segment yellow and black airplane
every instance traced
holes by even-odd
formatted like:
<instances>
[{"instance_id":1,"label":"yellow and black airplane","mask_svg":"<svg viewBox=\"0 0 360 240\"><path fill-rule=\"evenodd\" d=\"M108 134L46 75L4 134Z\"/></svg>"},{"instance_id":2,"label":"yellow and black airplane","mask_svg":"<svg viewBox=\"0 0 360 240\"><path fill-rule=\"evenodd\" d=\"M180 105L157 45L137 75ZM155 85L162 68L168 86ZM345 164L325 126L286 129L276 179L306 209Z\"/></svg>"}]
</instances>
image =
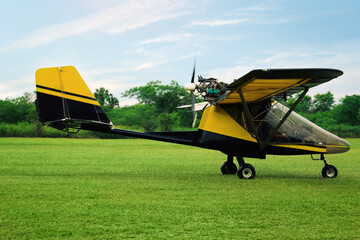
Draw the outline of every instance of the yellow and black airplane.
<instances>
[{"instance_id":1,"label":"yellow and black airplane","mask_svg":"<svg viewBox=\"0 0 360 240\"><path fill-rule=\"evenodd\" d=\"M343 74L341 70L329 69L276 69L254 70L229 84L219 82L213 78L205 78L199 77L198 84L194 84L195 66L193 73L191 83L187 88L191 91L192 100L194 100L194 91L198 91L207 101L201 104L194 104L190 105L193 112L202 110L202 117L197 131L163 132L139 132L115 128L76 69L70 65L62 67L44 68L36 70L36 86L37 98L36 103L39 119L42 123L51 127L71 133L77 132L81 129L182 144L217 150L227 155L227 159L221 167L221 173L226 174L237 174L239 178L249 179L254 178L256 173L254 168L251 164L245 163L243 157L266 159L266 155L308 155L320 154L320 158L325 164L321 174L326 178L333 178L337 176L338 172L334 166L327 164L324 155L345 152L350 149L350 144L346 141L321 128L293 111L310 88L329 81ZM290 109L275 100L285 97L302 92ZM235 155L239 167L232 161Z\"/></svg>"}]
</instances>

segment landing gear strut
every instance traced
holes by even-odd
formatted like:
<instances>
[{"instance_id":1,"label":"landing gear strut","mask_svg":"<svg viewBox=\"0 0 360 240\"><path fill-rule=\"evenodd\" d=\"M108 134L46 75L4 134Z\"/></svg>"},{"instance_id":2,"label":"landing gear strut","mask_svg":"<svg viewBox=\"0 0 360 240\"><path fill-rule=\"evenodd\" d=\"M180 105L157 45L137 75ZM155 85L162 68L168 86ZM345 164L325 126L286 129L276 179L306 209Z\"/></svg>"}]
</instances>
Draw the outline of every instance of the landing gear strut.
<instances>
[{"instance_id":1,"label":"landing gear strut","mask_svg":"<svg viewBox=\"0 0 360 240\"><path fill-rule=\"evenodd\" d=\"M223 163L221 167L221 171L223 175L229 174L233 174L232 175L236 173L239 178L242 179L252 179L256 176L255 168L250 164L245 163L244 159L241 156L237 155L236 156L239 166L238 170L233 160L234 155L228 155L228 157L227 161Z\"/></svg>"},{"instance_id":2,"label":"landing gear strut","mask_svg":"<svg viewBox=\"0 0 360 240\"><path fill-rule=\"evenodd\" d=\"M323 160L325 165L323 169L322 170L322 176L325 178L333 178L337 177L338 173L337 168L335 166L327 164L326 160L325 159L323 154L321 154L321 160Z\"/></svg>"}]
</instances>

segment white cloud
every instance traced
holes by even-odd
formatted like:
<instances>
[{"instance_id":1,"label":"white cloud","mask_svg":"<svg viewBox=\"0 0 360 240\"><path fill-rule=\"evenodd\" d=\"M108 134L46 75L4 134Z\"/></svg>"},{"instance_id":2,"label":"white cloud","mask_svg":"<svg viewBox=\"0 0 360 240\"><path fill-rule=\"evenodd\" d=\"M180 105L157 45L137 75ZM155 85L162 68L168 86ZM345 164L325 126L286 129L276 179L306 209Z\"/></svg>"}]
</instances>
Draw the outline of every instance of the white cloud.
<instances>
[{"instance_id":1,"label":"white cloud","mask_svg":"<svg viewBox=\"0 0 360 240\"><path fill-rule=\"evenodd\" d=\"M0 47L0 52L4 52L19 49L31 49L61 39L86 33L97 30L109 34L122 33L128 30L145 26L151 23L166 19L175 18L188 13L182 10L185 4L164 0L140 1L134 1L128 0L122 4L110 9L104 10L94 15L89 16L71 21L50 26L40 28L27 37L23 39L15 41L1 48Z\"/></svg>"},{"instance_id":2,"label":"white cloud","mask_svg":"<svg viewBox=\"0 0 360 240\"><path fill-rule=\"evenodd\" d=\"M189 33L186 33L182 34L176 34L163 36L151 39L146 40L139 42L142 44L154 43L171 42L181 41L185 39L190 37L194 37L195 35L196 34Z\"/></svg>"},{"instance_id":3,"label":"white cloud","mask_svg":"<svg viewBox=\"0 0 360 240\"><path fill-rule=\"evenodd\" d=\"M298 20L303 20L308 15L301 14L300 16L291 10L287 9L285 4L279 4L278 2L268 1L263 1L252 6L246 6L234 9L229 12L222 17L233 18L237 18L241 17L245 19L247 24L261 25L280 24L286 23Z\"/></svg>"},{"instance_id":4,"label":"white cloud","mask_svg":"<svg viewBox=\"0 0 360 240\"><path fill-rule=\"evenodd\" d=\"M221 20L217 19L209 20L198 20L194 21L189 25L192 26L218 26L229 25L241 23L245 22L249 19L243 18L245 19L237 19Z\"/></svg>"},{"instance_id":5,"label":"white cloud","mask_svg":"<svg viewBox=\"0 0 360 240\"><path fill-rule=\"evenodd\" d=\"M134 72L135 71L151 68L153 67L158 64L154 62L147 62L145 63L144 63L134 68Z\"/></svg>"}]
</instances>

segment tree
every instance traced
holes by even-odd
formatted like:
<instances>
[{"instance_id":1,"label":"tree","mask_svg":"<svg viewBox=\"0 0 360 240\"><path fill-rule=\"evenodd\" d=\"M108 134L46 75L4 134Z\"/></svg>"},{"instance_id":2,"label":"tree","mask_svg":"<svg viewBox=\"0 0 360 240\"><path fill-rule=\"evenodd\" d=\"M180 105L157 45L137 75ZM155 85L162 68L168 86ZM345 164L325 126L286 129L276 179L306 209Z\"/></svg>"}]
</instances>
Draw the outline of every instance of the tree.
<instances>
[{"instance_id":1,"label":"tree","mask_svg":"<svg viewBox=\"0 0 360 240\"><path fill-rule=\"evenodd\" d=\"M148 104L137 104L132 107L133 114L127 119L128 123L132 123L132 125L138 126L144 128L145 131L154 131L158 126L158 121L156 115L156 111L155 107Z\"/></svg>"},{"instance_id":2,"label":"tree","mask_svg":"<svg viewBox=\"0 0 360 240\"><path fill-rule=\"evenodd\" d=\"M96 89L94 95L96 99L102 107L103 106L105 105L105 101L109 94L109 91L103 87L99 88L101 89Z\"/></svg>"},{"instance_id":3,"label":"tree","mask_svg":"<svg viewBox=\"0 0 360 240\"><path fill-rule=\"evenodd\" d=\"M191 103L190 97L190 93L183 87L179 85L176 81L171 81L171 85L162 85L160 81L152 81L143 86L137 87L130 89L126 91L121 95L124 97L136 98L140 103L155 106L156 112L159 116L159 120L162 131L168 131L174 123L178 123L184 126L191 126L192 120L192 113L184 109L177 109L178 106L189 104ZM175 113L176 111L176 115L171 113Z\"/></svg>"},{"instance_id":4,"label":"tree","mask_svg":"<svg viewBox=\"0 0 360 240\"><path fill-rule=\"evenodd\" d=\"M142 128L146 131L153 131L157 128L159 124L158 122L156 110L154 106L147 104L143 104L139 103L131 106L127 106L115 108L107 112L109 117L115 125L130 126L133 128Z\"/></svg>"},{"instance_id":5,"label":"tree","mask_svg":"<svg viewBox=\"0 0 360 240\"><path fill-rule=\"evenodd\" d=\"M304 96L304 97L299 103L294 110L295 112L300 113L306 114L311 113L312 109L312 100L311 96L307 95ZM293 105L300 95L301 94L298 94L293 98L288 99L285 105L289 108Z\"/></svg>"},{"instance_id":6,"label":"tree","mask_svg":"<svg viewBox=\"0 0 360 240\"><path fill-rule=\"evenodd\" d=\"M165 113L161 113L158 117L159 122L161 127L161 131L170 131L171 129L171 127L174 122L174 120L171 114Z\"/></svg>"},{"instance_id":7,"label":"tree","mask_svg":"<svg viewBox=\"0 0 360 240\"><path fill-rule=\"evenodd\" d=\"M124 97L136 98L140 103L147 104L151 104L155 105L158 113L170 113L177 110L176 109L178 106L190 103L190 95L188 91L183 87L179 85L176 81L172 81L170 85L162 85L160 81L152 81L143 86L137 87L130 89L126 91L121 95Z\"/></svg>"},{"instance_id":8,"label":"tree","mask_svg":"<svg viewBox=\"0 0 360 240\"><path fill-rule=\"evenodd\" d=\"M356 125L360 125L360 118L359 114L360 110L360 95L355 94L350 96L346 95L345 98L340 99L341 103L335 109L336 113L335 117L336 117L338 123L343 124Z\"/></svg>"},{"instance_id":9,"label":"tree","mask_svg":"<svg viewBox=\"0 0 360 240\"><path fill-rule=\"evenodd\" d=\"M105 106L110 108L111 109L112 109L119 105L119 103L118 99L111 94L108 90L103 87L99 88L101 89L96 89L94 93L94 96L101 106Z\"/></svg>"},{"instance_id":10,"label":"tree","mask_svg":"<svg viewBox=\"0 0 360 240\"><path fill-rule=\"evenodd\" d=\"M122 94L122 97L136 98L140 103L147 104L153 104L156 102L157 94L160 90L160 81L149 81L145 86L135 87L125 91L126 92Z\"/></svg>"},{"instance_id":11,"label":"tree","mask_svg":"<svg viewBox=\"0 0 360 240\"><path fill-rule=\"evenodd\" d=\"M327 93L323 94L316 94L313 99L310 95L305 95L304 97L299 103L295 109L295 112L299 112L298 113L307 115L312 113L323 112L331 110L335 101L334 100L333 94L329 91ZM300 95L301 94L297 94L294 98L290 98L286 103L286 106L290 108L295 102L296 100Z\"/></svg>"},{"instance_id":12,"label":"tree","mask_svg":"<svg viewBox=\"0 0 360 240\"><path fill-rule=\"evenodd\" d=\"M116 108L114 107L119 106L119 100L111 94L110 93L106 100L108 102L107 106L111 109Z\"/></svg>"},{"instance_id":13,"label":"tree","mask_svg":"<svg viewBox=\"0 0 360 240\"><path fill-rule=\"evenodd\" d=\"M9 123L15 123L26 122L33 123L37 121L37 114L34 102L34 94L30 93L24 93L24 95L20 97L14 99L10 99L0 100L0 122Z\"/></svg>"},{"instance_id":14,"label":"tree","mask_svg":"<svg viewBox=\"0 0 360 240\"><path fill-rule=\"evenodd\" d=\"M327 93L323 94L316 94L312 103L312 112L322 112L331 110L335 101L334 100L333 94L329 91Z\"/></svg>"}]
</instances>

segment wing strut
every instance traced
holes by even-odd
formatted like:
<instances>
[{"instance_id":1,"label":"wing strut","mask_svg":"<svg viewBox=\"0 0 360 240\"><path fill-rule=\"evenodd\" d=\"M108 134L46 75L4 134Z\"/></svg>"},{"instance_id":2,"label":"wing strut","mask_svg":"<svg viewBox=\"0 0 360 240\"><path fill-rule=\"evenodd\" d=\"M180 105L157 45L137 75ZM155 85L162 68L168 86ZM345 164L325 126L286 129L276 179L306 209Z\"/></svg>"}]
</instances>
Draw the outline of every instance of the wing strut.
<instances>
[{"instance_id":1,"label":"wing strut","mask_svg":"<svg viewBox=\"0 0 360 240\"><path fill-rule=\"evenodd\" d=\"M292 106L283 117L276 127L267 137L264 142L261 140L259 135L255 127L255 126L254 122L252 118L246 102L241 89L238 92L240 96L241 100L244 110L246 119L251 129L254 133L257 141L261 151L265 148L265 147L273 137L285 121L304 97L308 91L308 87L305 87L304 91L300 95Z\"/></svg>"},{"instance_id":2,"label":"wing strut","mask_svg":"<svg viewBox=\"0 0 360 240\"><path fill-rule=\"evenodd\" d=\"M238 92L240 96L241 100L241 102L245 111L245 115L247 122L251 129L254 134L260 148L261 150L262 148L262 142L258 133L255 127L255 126L254 122L252 118L246 102L242 92L242 90L241 88Z\"/></svg>"}]
</instances>

